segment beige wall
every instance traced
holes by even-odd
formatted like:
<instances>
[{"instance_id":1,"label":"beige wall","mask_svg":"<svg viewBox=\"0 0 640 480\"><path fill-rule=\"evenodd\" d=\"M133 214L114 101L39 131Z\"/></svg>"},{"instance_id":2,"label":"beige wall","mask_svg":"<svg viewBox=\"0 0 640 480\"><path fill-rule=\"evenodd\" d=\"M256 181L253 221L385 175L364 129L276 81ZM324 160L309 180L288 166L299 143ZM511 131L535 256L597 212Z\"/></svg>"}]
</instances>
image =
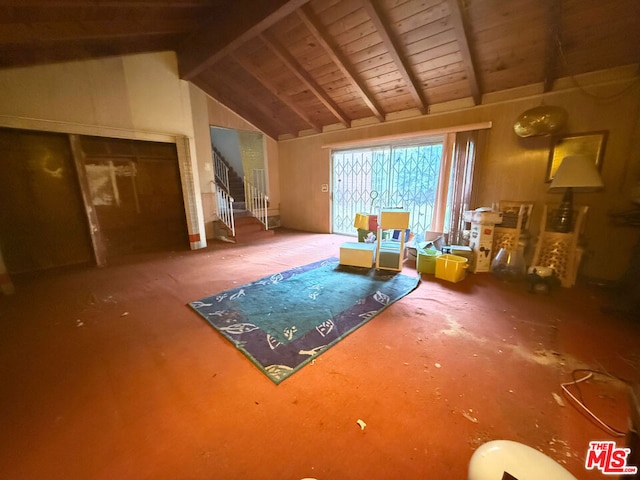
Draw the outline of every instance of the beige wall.
<instances>
[{"instance_id":1,"label":"beige wall","mask_svg":"<svg viewBox=\"0 0 640 480\"><path fill-rule=\"evenodd\" d=\"M214 237L213 232L213 223L216 218L215 211L215 197L212 184L213 178L213 161L211 147L208 106L208 98L206 94L196 86L189 84L189 89L192 108L192 115L194 128L195 148L198 172L196 177L199 182L199 189L201 197L202 208L201 213L205 231L205 238L209 239Z\"/></svg>"},{"instance_id":2,"label":"beige wall","mask_svg":"<svg viewBox=\"0 0 640 480\"><path fill-rule=\"evenodd\" d=\"M268 216L276 216L280 215L280 179L278 142L264 133L264 141L263 150L265 154L265 165L267 172L269 187L269 201ZM209 122L211 126L218 127L249 131L261 131L215 99L209 97L208 102ZM215 216L215 200L212 196L211 202L205 202L205 205L213 209L211 215ZM207 177L208 181L213 180L213 172Z\"/></svg>"},{"instance_id":3,"label":"beige wall","mask_svg":"<svg viewBox=\"0 0 640 480\"><path fill-rule=\"evenodd\" d=\"M175 54L171 52L136 55L95 60L0 70L0 122L4 125L30 128L34 123L38 126L49 123L51 129L72 129L74 133L118 135L129 138L133 135L143 138L166 135L181 135L193 137L193 131L188 84L178 78Z\"/></svg>"},{"instance_id":4,"label":"beige wall","mask_svg":"<svg viewBox=\"0 0 640 480\"><path fill-rule=\"evenodd\" d=\"M246 130L257 130L254 126L206 95L198 87L179 79L175 52L162 52L12 69L0 70L0 126L28 129L166 142L174 142L177 136L186 137L186 145L181 141L178 150L186 155L190 162L189 168L181 168L184 184L192 188L195 196L191 199L185 197L190 233L201 233L200 246L204 246L206 238L212 238L215 216L215 198L212 192L213 173L209 129L210 125ZM270 175L271 215L279 214L278 148L275 139L265 136L268 169Z\"/></svg>"},{"instance_id":5,"label":"beige wall","mask_svg":"<svg viewBox=\"0 0 640 480\"><path fill-rule=\"evenodd\" d=\"M0 71L0 126L159 141L173 141L178 137L185 137L190 166L188 182L194 192L190 218L195 230L208 233L215 215L210 186L213 177L208 125L245 130L258 129L189 83L179 80L175 53L165 52L6 70ZM549 138L520 139L512 133L513 121L523 111L542 102L537 85L526 89L485 96L482 106L380 124L374 124L293 139L277 141L265 135L271 201L269 215L281 214L283 226L315 232L328 232L330 228L330 194L321 192L321 184L330 184L330 150L321 147L329 144L411 132L425 131L464 124L489 121L494 125L489 133L486 152L479 170L478 207L502 199L535 200L534 228L538 224L542 203L558 200L558 196L547 194L544 179L549 149ZM577 78L589 95L568 80L557 81L557 90L544 96L544 102L564 106L569 112L568 133L608 129L609 137L602 173L606 188L604 192L576 195L576 200L591 206L586 231L589 247L583 270L589 276L606 279L615 279L624 271L631 247L639 236L637 230L611 226L606 212L630 208L629 193L640 177L640 159L638 115L640 104L640 88L637 82L637 65L627 68ZM452 105L433 108L451 109ZM607 100L590 96L611 97Z\"/></svg>"},{"instance_id":6,"label":"beige wall","mask_svg":"<svg viewBox=\"0 0 640 480\"><path fill-rule=\"evenodd\" d=\"M480 122L493 122L487 137L487 144L478 172L477 208L501 200L531 200L535 202L532 230L537 232L544 202L559 202L560 196L546 193L548 184L544 181L550 147L550 137L522 139L513 134L512 126L519 114L529 108L540 105L543 99L535 85L527 89L486 96L482 106L444 113L435 113L417 118L279 141L282 226L314 232L330 232L330 193L321 193L321 184L330 184L330 150L322 146L376 137L431 130ZM586 276L603 279L616 279L625 271L631 249L639 234L633 229L612 226L607 215L609 211L631 208L630 191L640 178L638 113L640 108L640 87L635 67L581 77L578 81L590 86L578 90L571 81L558 81L558 90L544 95L544 103L563 106L570 113L566 133L608 130L609 136L602 171L605 188L603 192L575 195L575 202L591 206L585 232L588 248L582 271ZM522 100L511 99L524 95Z\"/></svg>"},{"instance_id":7,"label":"beige wall","mask_svg":"<svg viewBox=\"0 0 640 480\"><path fill-rule=\"evenodd\" d=\"M0 126L17 128L177 143L180 158L189 234L200 235L200 240L191 242L194 247L205 246L205 240L199 177L199 165L206 160L206 151L197 137L208 133L207 122L206 98L187 82L179 79L175 54L171 51L77 62L0 70Z\"/></svg>"}]
</instances>

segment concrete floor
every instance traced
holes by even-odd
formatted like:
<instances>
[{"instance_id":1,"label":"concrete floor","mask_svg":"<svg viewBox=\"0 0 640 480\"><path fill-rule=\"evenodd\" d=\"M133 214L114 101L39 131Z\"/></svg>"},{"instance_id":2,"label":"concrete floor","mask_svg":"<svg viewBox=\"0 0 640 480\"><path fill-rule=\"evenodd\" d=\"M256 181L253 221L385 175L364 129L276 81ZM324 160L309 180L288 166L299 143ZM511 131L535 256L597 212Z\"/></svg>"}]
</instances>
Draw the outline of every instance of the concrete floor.
<instances>
[{"instance_id":1,"label":"concrete floor","mask_svg":"<svg viewBox=\"0 0 640 480\"><path fill-rule=\"evenodd\" d=\"M466 479L468 462L475 448L490 439L510 439L531 445L558 461L580 479L602 479L602 472L583 468L589 440L614 440L623 446L625 439L611 437L573 406L560 390L575 368L596 368L637 382L640 378L640 323L602 314L599 309L607 300L600 291L582 286L556 290L551 296L528 293L526 285L500 282L489 273L470 275L457 285L423 274L421 286L278 386L189 308L186 303L288 268L338 254L342 236L279 231L271 240L245 245L214 244L205 250L127 257L104 269L78 268L16 280L16 295L0 297L0 479L294 479ZM582 395L596 413L618 429L627 429L628 409L624 384L604 376L582 383ZM416 276L415 268L408 262L402 273Z\"/></svg>"}]
</instances>

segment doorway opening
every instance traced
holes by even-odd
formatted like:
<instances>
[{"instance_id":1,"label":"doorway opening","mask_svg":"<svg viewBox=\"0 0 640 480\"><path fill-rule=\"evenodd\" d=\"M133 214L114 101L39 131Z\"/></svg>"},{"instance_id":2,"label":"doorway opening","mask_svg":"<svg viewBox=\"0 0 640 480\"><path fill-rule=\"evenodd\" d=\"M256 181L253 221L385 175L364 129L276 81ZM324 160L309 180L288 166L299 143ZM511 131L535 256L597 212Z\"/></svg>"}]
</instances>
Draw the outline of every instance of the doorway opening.
<instances>
[{"instance_id":1,"label":"doorway opening","mask_svg":"<svg viewBox=\"0 0 640 480\"><path fill-rule=\"evenodd\" d=\"M383 208L401 208L410 212L409 228L419 238L427 232L445 233L449 244L458 244L463 241L465 224L462 213L473 203L473 192L474 176L479 147L483 142L483 128L477 130L467 129L454 132L431 135L381 146L336 150L332 151L332 232L356 236L357 231L353 224L356 212L376 215Z\"/></svg>"},{"instance_id":2,"label":"doorway opening","mask_svg":"<svg viewBox=\"0 0 640 480\"><path fill-rule=\"evenodd\" d=\"M444 149L444 136L426 138L418 143L334 151L332 155L333 167L333 206L332 210L333 232L348 235L357 235L353 222L356 213L366 213L375 214L382 208L402 208L411 212L410 219L410 229L415 232L424 232L432 229Z\"/></svg>"}]
</instances>

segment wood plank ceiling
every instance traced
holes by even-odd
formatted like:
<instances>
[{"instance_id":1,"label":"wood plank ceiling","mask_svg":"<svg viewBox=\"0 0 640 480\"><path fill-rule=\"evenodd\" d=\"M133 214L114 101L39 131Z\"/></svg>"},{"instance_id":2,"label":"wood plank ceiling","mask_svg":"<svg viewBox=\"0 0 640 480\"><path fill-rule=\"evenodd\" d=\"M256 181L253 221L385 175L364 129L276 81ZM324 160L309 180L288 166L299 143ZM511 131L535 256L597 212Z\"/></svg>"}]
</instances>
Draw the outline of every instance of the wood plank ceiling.
<instances>
[{"instance_id":1,"label":"wood plank ceiling","mask_svg":"<svg viewBox=\"0 0 640 480\"><path fill-rule=\"evenodd\" d=\"M640 0L193 0L0 0L0 68L7 68L145 52L171 50L177 53L180 77L190 81L274 138L331 128L335 125L351 126L354 121L373 118L383 123L392 114L405 111L428 114L432 105L466 98L479 105L483 94L538 83L548 92L557 78L640 62Z\"/></svg>"}]
</instances>

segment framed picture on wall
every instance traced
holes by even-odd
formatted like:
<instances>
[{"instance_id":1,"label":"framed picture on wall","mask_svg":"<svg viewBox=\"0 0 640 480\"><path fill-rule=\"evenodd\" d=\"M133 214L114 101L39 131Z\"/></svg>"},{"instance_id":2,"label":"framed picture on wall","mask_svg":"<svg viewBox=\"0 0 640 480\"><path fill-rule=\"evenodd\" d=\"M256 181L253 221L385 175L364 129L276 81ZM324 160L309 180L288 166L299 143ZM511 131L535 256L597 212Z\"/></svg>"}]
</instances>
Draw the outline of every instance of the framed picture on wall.
<instances>
[{"instance_id":1,"label":"framed picture on wall","mask_svg":"<svg viewBox=\"0 0 640 480\"><path fill-rule=\"evenodd\" d=\"M552 143L549 158L546 176L546 182L551 182L558 168L565 157L572 155L585 155L591 157L599 171L601 170L608 133L608 131L594 131L596 132L579 133L560 136L554 136Z\"/></svg>"}]
</instances>

